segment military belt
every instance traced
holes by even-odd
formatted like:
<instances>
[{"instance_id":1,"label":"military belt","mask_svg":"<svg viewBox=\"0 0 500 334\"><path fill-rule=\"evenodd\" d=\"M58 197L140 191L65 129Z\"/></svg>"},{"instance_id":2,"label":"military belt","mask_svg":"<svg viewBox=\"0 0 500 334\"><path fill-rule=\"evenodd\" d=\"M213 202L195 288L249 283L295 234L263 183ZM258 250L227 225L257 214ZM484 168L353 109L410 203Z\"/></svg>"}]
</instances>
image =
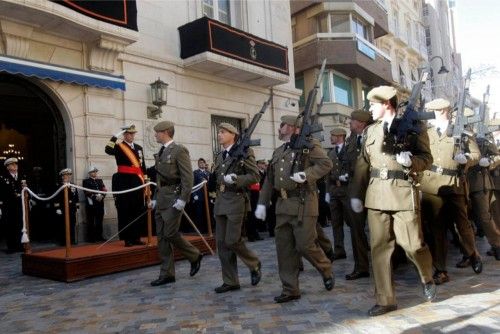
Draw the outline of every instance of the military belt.
<instances>
[{"instance_id":1,"label":"military belt","mask_svg":"<svg viewBox=\"0 0 500 334\"><path fill-rule=\"evenodd\" d=\"M290 190L280 189L278 192L279 197L283 198L284 199L295 197L299 197L301 194L300 190L298 189L294 189Z\"/></svg>"},{"instance_id":2,"label":"military belt","mask_svg":"<svg viewBox=\"0 0 500 334\"><path fill-rule=\"evenodd\" d=\"M431 167L431 171L441 175L453 176L457 176L458 174L458 170L443 168L440 166L432 165Z\"/></svg>"},{"instance_id":3,"label":"military belt","mask_svg":"<svg viewBox=\"0 0 500 334\"><path fill-rule=\"evenodd\" d=\"M387 179L398 179L407 180L408 178L407 174L405 172L398 170L389 170L386 168L382 168L380 169L372 169L370 175L371 177L378 178L386 180Z\"/></svg>"},{"instance_id":4,"label":"military belt","mask_svg":"<svg viewBox=\"0 0 500 334\"><path fill-rule=\"evenodd\" d=\"M241 188L237 188L233 186L231 186L224 184L220 184L218 188L220 192L230 192L240 194L244 192Z\"/></svg>"},{"instance_id":5,"label":"military belt","mask_svg":"<svg viewBox=\"0 0 500 334\"><path fill-rule=\"evenodd\" d=\"M180 185L180 179L172 179L170 180L160 181L161 185L161 187L165 186L169 186Z\"/></svg>"}]
</instances>

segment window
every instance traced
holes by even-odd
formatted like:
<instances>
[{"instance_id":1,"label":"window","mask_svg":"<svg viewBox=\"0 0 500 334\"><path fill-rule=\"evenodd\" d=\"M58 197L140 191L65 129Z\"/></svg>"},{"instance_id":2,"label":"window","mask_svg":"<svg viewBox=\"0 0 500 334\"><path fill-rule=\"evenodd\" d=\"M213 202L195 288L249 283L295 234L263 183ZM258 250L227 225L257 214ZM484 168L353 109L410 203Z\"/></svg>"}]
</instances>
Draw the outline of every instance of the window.
<instances>
[{"instance_id":1,"label":"window","mask_svg":"<svg viewBox=\"0 0 500 334\"><path fill-rule=\"evenodd\" d=\"M303 107L305 105L305 101L304 80L303 76L301 76L295 78L295 87L302 90L302 93L299 99L299 107Z\"/></svg>"},{"instance_id":2,"label":"window","mask_svg":"<svg viewBox=\"0 0 500 334\"><path fill-rule=\"evenodd\" d=\"M329 32L328 21L329 17L329 14L325 14L318 17L318 31L321 33L325 33Z\"/></svg>"},{"instance_id":3,"label":"window","mask_svg":"<svg viewBox=\"0 0 500 334\"><path fill-rule=\"evenodd\" d=\"M331 20L331 32L338 33L345 32L349 32L349 15L347 14L333 14L333 12L330 16Z\"/></svg>"},{"instance_id":4,"label":"window","mask_svg":"<svg viewBox=\"0 0 500 334\"><path fill-rule=\"evenodd\" d=\"M362 89L361 94L362 92L363 108L364 110L368 112L369 110L370 105L369 101L367 97L368 93L372 89L366 86L363 86Z\"/></svg>"},{"instance_id":5,"label":"window","mask_svg":"<svg viewBox=\"0 0 500 334\"><path fill-rule=\"evenodd\" d=\"M367 40L370 40L369 36L369 32L364 22L359 19L358 18L353 16L352 23L352 32L362 37Z\"/></svg>"},{"instance_id":6,"label":"window","mask_svg":"<svg viewBox=\"0 0 500 334\"><path fill-rule=\"evenodd\" d=\"M393 22L394 34L397 36L399 36L399 15L398 11L394 11L393 14Z\"/></svg>"},{"instance_id":7,"label":"window","mask_svg":"<svg viewBox=\"0 0 500 334\"><path fill-rule=\"evenodd\" d=\"M230 5L229 0L202 0L202 11L203 15L220 21L227 24L230 24Z\"/></svg>"},{"instance_id":8,"label":"window","mask_svg":"<svg viewBox=\"0 0 500 334\"><path fill-rule=\"evenodd\" d=\"M353 106L352 90L352 84L350 79L343 76L341 76L330 71L324 74L323 79L322 86L322 90L324 102L333 102L341 104L348 106Z\"/></svg>"}]
</instances>

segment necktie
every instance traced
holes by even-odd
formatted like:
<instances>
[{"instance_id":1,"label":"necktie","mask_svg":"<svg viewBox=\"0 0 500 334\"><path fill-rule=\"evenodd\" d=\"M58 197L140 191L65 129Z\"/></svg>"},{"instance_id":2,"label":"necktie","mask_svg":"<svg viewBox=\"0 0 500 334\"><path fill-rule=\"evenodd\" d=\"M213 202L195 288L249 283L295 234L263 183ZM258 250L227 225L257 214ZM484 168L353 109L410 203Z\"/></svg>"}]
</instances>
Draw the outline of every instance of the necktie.
<instances>
[{"instance_id":1,"label":"necktie","mask_svg":"<svg viewBox=\"0 0 500 334\"><path fill-rule=\"evenodd\" d=\"M339 146L337 145L335 148L335 149L337 156L340 150Z\"/></svg>"},{"instance_id":2,"label":"necktie","mask_svg":"<svg viewBox=\"0 0 500 334\"><path fill-rule=\"evenodd\" d=\"M384 122L383 125L384 136L385 135L387 135L389 133L388 128L388 122Z\"/></svg>"},{"instance_id":3,"label":"necktie","mask_svg":"<svg viewBox=\"0 0 500 334\"><path fill-rule=\"evenodd\" d=\"M161 156L165 148L165 146L162 146L159 151L158 156L159 158Z\"/></svg>"},{"instance_id":4,"label":"necktie","mask_svg":"<svg viewBox=\"0 0 500 334\"><path fill-rule=\"evenodd\" d=\"M224 150L222 156L223 156L223 160L225 160L226 159L228 154L227 150Z\"/></svg>"},{"instance_id":5,"label":"necktie","mask_svg":"<svg viewBox=\"0 0 500 334\"><path fill-rule=\"evenodd\" d=\"M439 136L443 135L442 134L440 127L439 126L436 130L438 135Z\"/></svg>"},{"instance_id":6,"label":"necktie","mask_svg":"<svg viewBox=\"0 0 500 334\"><path fill-rule=\"evenodd\" d=\"M358 149L361 148L361 140L362 136L358 135L357 137L356 144Z\"/></svg>"}]
</instances>

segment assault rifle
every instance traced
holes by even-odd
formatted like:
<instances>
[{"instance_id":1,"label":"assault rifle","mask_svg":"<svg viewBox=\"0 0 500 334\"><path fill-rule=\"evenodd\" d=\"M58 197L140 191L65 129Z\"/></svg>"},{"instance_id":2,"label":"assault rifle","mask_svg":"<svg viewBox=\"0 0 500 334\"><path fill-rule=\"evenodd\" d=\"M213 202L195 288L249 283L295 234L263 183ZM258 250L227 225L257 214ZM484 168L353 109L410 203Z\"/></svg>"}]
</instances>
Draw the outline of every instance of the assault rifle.
<instances>
[{"instance_id":1,"label":"assault rifle","mask_svg":"<svg viewBox=\"0 0 500 334\"><path fill-rule=\"evenodd\" d=\"M464 88L460 94L457 107L455 118L455 122L453 127L452 136L454 139L455 148L454 151L454 156L458 153L465 153L465 144L468 139L465 130L466 121L464 113L465 105L467 97L469 94L469 88L471 76L471 69L469 69L466 75L464 83Z\"/></svg>"},{"instance_id":2,"label":"assault rifle","mask_svg":"<svg viewBox=\"0 0 500 334\"><path fill-rule=\"evenodd\" d=\"M250 139L259 121L265 112L269 105L272 98L272 94L268 99L263 105L260 111L254 115L248 127L242 131L236 142L231 148L229 155L235 160L246 159L248 156L248 148L252 146L260 146L260 139Z\"/></svg>"},{"instance_id":3,"label":"assault rifle","mask_svg":"<svg viewBox=\"0 0 500 334\"><path fill-rule=\"evenodd\" d=\"M316 104L316 100L325 68L326 64L326 59L324 59L314 87L309 91L308 96L304 110L297 116L296 124L300 123L301 118L302 120L302 125L298 135L293 135L290 141L290 148L299 152L308 153L310 149L314 147L314 145L311 140L314 133L323 131L323 127L321 123L318 122L316 117L312 116L313 109Z\"/></svg>"}]
</instances>

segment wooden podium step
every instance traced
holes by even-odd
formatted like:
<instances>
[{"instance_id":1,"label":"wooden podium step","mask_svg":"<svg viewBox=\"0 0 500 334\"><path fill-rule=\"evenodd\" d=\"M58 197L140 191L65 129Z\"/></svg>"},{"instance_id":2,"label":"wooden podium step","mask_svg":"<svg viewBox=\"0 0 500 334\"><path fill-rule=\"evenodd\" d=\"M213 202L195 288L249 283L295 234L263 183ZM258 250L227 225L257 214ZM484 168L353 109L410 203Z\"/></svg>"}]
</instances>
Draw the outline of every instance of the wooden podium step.
<instances>
[{"instance_id":1,"label":"wooden podium step","mask_svg":"<svg viewBox=\"0 0 500 334\"><path fill-rule=\"evenodd\" d=\"M99 244L89 244L71 247L71 256L66 258L66 248L62 247L39 251L34 251L30 254L22 254L22 272L26 275L41 277L66 282L72 282L91 277L99 276L142 267L156 265L160 263L157 245L157 238L153 237L152 246L142 246L124 247L123 241L114 241L102 246ZM210 254L209 250L200 237L196 235L186 235L182 235L204 254ZM205 236L206 240L214 251L216 250L215 241L214 237ZM176 260L183 259L182 255L174 248L174 256ZM146 237L141 240L146 242Z\"/></svg>"}]
</instances>

